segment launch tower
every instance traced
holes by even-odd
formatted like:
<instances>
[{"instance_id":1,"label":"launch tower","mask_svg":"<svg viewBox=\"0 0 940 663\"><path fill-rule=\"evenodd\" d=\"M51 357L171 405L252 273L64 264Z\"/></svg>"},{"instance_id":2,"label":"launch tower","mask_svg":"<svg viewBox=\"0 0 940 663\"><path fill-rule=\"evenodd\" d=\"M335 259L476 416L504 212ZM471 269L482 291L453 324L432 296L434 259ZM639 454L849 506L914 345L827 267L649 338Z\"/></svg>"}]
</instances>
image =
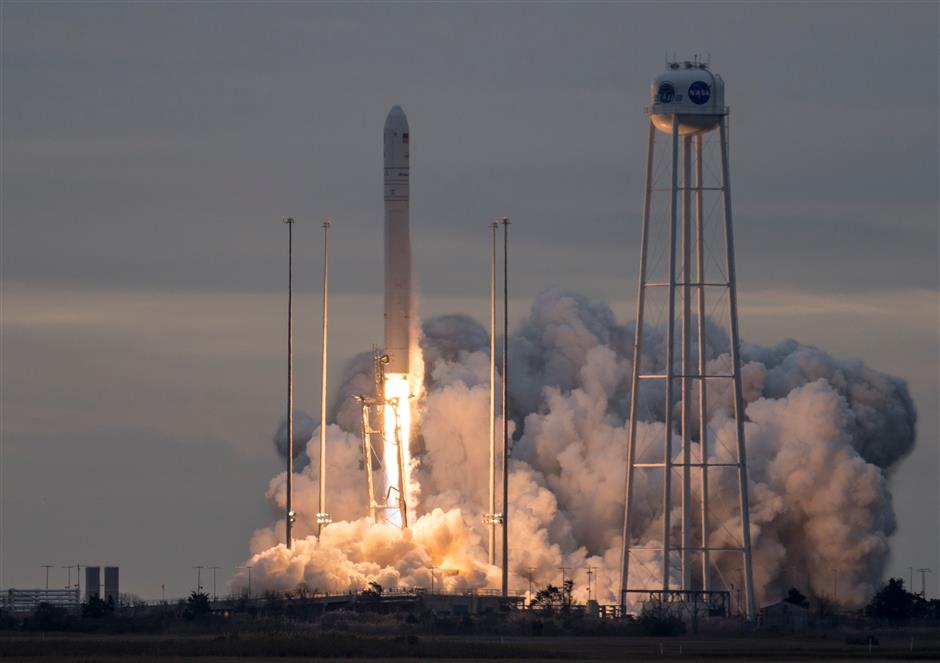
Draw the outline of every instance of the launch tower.
<instances>
[{"instance_id":1,"label":"launch tower","mask_svg":"<svg viewBox=\"0 0 940 663\"><path fill-rule=\"evenodd\" d=\"M747 473L728 152L728 110L724 103L724 82L699 60L672 63L652 83L645 190L630 399L621 580L621 603L643 599L703 607L724 604L728 599L750 618L754 616ZM639 532L638 521L654 522L662 522L659 537ZM659 505L637 497L638 482L649 492L662 491ZM664 362L643 355L646 345L664 344ZM665 421L662 433L650 425L638 436L638 420L653 421ZM657 154L657 131L670 137ZM664 336L661 340L649 337L659 329ZM710 495L723 498L710 503Z\"/></svg>"}]
</instances>

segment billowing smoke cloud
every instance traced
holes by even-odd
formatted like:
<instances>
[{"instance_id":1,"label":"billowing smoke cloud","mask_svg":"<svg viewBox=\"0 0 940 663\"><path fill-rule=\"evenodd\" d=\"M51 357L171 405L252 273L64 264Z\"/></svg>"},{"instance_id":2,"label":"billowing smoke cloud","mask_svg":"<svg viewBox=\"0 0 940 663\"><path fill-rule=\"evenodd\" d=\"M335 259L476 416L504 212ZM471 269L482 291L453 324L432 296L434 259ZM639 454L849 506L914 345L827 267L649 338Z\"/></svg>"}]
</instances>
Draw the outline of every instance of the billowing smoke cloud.
<instances>
[{"instance_id":1,"label":"billowing smoke cloud","mask_svg":"<svg viewBox=\"0 0 940 663\"><path fill-rule=\"evenodd\" d=\"M304 452L306 445L318 429L314 421L306 412L298 410L293 413L293 429L292 433L293 443L293 458L295 470L301 470L309 464L309 458ZM273 442L278 455L286 461L288 451L288 435L287 416L280 423L274 435Z\"/></svg>"},{"instance_id":2,"label":"billowing smoke cloud","mask_svg":"<svg viewBox=\"0 0 940 663\"><path fill-rule=\"evenodd\" d=\"M913 446L916 413L904 382L855 362L843 362L816 348L790 341L768 348L745 344L742 349L755 589L759 603L778 599L793 583L811 595L829 596L837 573L839 601L852 606L869 599L883 575L895 522L886 475ZM283 521L255 533L251 545L254 584L284 591L302 582L319 591L358 591L372 580L386 586L430 586L430 567L436 567L435 584L452 590L499 586L499 569L486 564L486 533L480 517L487 509L489 335L470 317L455 315L432 319L423 325L424 394L417 406L419 431L413 445L417 519L409 531L369 523L358 430L359 409L350 396L372 390L371 360L366 354L351 361L334 402L328 436L329 510L337 521L316 538L318 443L306 446L308 465L295 476L295 503L299 518L293 551L283 547ZM510 342L510 425L513 435L510 470L510 588L526 588L530 569L535 584L560 583L560 566L569 567L577 598L586 598L588 567L597 567L596 588L601 602L618 602L632 327L617 324L607 304L556 289L540 296ZM716 546L741 544L736 473L716 470L710 474L710 541ZM654 547L662 541L662 477L653 472L637 472L635 529L641 545ZM709 460L718 463L735 461L730 389L708 385ZM644 385L638 412L638 461L656 462L664 434L662 387ZM723 328L709 320L706 359L711 372L727 371L729 343ZM661 564L653 553L632 556L631 585L655 587ZM644 331L644 372L663 369L664 329L651 328ZM713 557L716 584L740 586L740 554L728 552ZM272 479L267 498L276 508L284 508L284 474ZM693 480L693 500L700 500L698 480Z\"/></svg>"}]
</instances>

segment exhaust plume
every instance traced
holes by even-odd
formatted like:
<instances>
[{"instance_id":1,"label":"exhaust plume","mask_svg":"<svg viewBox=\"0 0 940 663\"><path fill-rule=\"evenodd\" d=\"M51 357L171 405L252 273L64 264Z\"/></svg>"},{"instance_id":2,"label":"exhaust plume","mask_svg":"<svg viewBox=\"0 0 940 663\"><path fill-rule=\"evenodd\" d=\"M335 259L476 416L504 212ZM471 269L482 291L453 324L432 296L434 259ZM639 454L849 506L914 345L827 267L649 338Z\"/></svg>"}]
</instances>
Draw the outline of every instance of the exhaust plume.
<instances>
[{"instance_id":1,"label":"exhaust plume","mask_svg":"<svg viewBox=\"0 0 940 663\"><path fill-rule=\"evenodd\" d=\"M307 444L294 479L297 520L293 550L283 546L283 521L254 533L250 547L254 586L286 592L302 581L311 589L332 592L359 591L372 581L387 587L430 587L431 566L447 571L435 576L435 587L456 590L499 586L499 567L488 565L482 516L487 510L489 338L484 326L464 315L448 315L426 321L420 343L423 364L410 370L424 381L416 385L409 485L410 530L369 522L361 458L358 410L350 395L371 390L371 362L367 352L350 361L332 407L327 435L331 510L335 521L316 539L317 444ZM806 594L832 598L833 574L838 573L838 601L849 607L867 602L881 581L896 525L887 476L913 446L916 414L905 382L856 362L839 361L820 349L790 340L768 348L744 343L742 353L755 591L759 605L776 600L793 584ZM596 584L601 603L618 603L630 368L633 325L618 325L608 304L559 289L541 294L510 341L510 428L513 437L510 465L510 591L526 589L530 566L535 587L560 583L559 566L570 567L577 600L587 598L587 567L597 567ZM710 539L715 546L736 545L737 502L732 473L710 472ZM642 545L656 546L661 536L661 476L638 472L635 496L640 506L635 527ZM654 455L663 434L663 388L644 384L638 412L638 459ZM734 459L723 439L732 439L731 392L716 385L709 390L710 452L715 463ZM646 329L642 360L652 373L663 366L664 328ZM708 363L727 366L728 338L720 326L708 320ZM739 574L739 554L713 554L716 586ZM284 507L285 474L273 478L266 495L278 515ZM651 569L649 585L655 587L657 563L652 555L630 557L642 580L644 564ZM311 439L317 431L295 424L299 437ZM238 575L231 587L244 588L248 579Z\"/></svg>"}]
</instances>

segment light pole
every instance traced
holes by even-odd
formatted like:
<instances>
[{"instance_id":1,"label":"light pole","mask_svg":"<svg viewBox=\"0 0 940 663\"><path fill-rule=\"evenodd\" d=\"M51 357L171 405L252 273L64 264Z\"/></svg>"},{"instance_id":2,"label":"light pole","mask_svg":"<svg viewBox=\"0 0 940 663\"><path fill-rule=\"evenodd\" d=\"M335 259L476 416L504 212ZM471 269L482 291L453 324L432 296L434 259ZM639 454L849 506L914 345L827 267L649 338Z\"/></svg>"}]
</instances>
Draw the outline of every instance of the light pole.
<instances>
[{"instance_id":1,"label":"light pole","mask_svg":"<svg viewBox=\"0 0 940 663\"><path fill-rule=\"evenodd\" d=\"M592 597L592 593L591 584L593 579L596 585L596 575L597 567L587 567L588 585L588 601L590 601Z\"/></svg>"},{"instance_id":2,"label":"light pole","mask_svg":"<svg viewBox=\"0 0 940 663\"><path fill-rule=\"evenodd\" d=\"M917 570L921 573L922 585L922 589L921 594L922 598L926 600L926 574L933 571L929 568L920 568Z\"/></svg>"},{"instance_id":3,"label":"light pole","mask_svg":"<svg viewBox=\"0 0 940 663\"><path fill-rule=\"evenodd\" d=\"M49 588L49 569L53 567L53 565L40 565L41 567L45 569L45 589L48 590Z\"/></svg>"},{"instance_id":4,"label":"light pole","mask_svg":"<svg viewBox=\"0 0 940 663\"><path fill-rule=\"evenodd\" d=\"M251 585L251 575L252 565L237 568L247 569L248 573L248 589L247 587L248 595L249 600L252 598Z\"/></svg>"},{"instance_id":5,"label":"light pole","mask_svg":"<svg viewBox=\"0 0 940 663\"><path fill-rule=\"evenodd\" d=\"M204 567L200 565L192 567L197 570L197 583L196 592L200 594L202 590L201 581L201 571Z\"/></svg>"},{"instance_id":6,"label":"light pole","mask_svg":"<svg viewBox=\"0 0 940 663\"><path fill-rule=\"evenodd\" d=\"M216 571L221 567L217 566L209 566L212 570L213 586L213 600L216 601L218 600L217 596L216 585Z\"/></svg>"}]
</instances>

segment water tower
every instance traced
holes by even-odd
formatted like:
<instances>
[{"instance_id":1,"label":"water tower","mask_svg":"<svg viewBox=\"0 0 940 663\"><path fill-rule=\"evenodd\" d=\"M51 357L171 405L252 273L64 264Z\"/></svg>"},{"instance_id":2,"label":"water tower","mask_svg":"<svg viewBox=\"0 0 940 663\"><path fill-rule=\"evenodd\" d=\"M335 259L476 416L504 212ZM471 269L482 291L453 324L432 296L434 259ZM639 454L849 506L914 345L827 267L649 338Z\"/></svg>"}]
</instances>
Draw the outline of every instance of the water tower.
<instances>
[{"instance_id":1,"label":"water tower","mask_svg":"<svg viewBox=\"0 0 940 663\"><path fill-rule=\"evenodd\" d=\"M700 60L670 63L652 82L647 163L630 402L621 584L623 604L644 599L705 607L720 598L751 619L754 615L747 477L728 152L728 109L724 104L724 82ZM638 437L638 421L666 421L663 431L646 425ZM647 345L663 345L663 358L652 348L644 355ZM651 504L649 492L662 496Z\"/></svg>"}]
</instances>

